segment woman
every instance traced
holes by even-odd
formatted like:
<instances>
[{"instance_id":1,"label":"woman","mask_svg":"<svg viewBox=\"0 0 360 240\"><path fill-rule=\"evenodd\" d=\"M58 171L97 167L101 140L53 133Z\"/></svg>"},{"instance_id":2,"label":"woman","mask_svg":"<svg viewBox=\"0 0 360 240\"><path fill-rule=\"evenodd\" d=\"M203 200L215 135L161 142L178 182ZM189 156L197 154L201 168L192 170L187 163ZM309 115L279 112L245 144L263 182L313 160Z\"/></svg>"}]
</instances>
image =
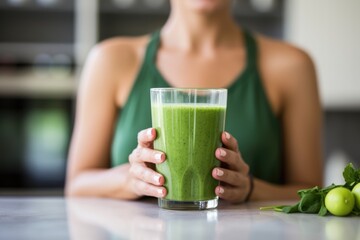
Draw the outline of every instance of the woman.
<instances>
[{"instance_id":1,"label":"woman","mask_svg":"<svg viewBox=\"0 0 360 240\"><path fill-rule=\"evenodd\" d=\"M83 72L78 98L75 127L70 149L66 190L68 196L93 196L123 199L137 199L143 196L165 197L166 193L163 176L153 170L153 166L166 160L166 154L152 149L156 133L151 127L149 92L150 87L229 88L226 130L222 135L223 147L216 150L215 157L224 164L212 172L213 177L222 183L214 191L221 199L236 203L249 199L255 200L295 199L297 190L322 184L320 135L321 123L321 110L317 91L315 71L311 59L302 51L287 44L245 31L236 24L230 13L231 0L171 0L171 12L168 20L160 31L148 36L132 38L114 38L101 43L91 51ZM254 175L253 186L249 173Z\"/></svg>"}]
</instances>

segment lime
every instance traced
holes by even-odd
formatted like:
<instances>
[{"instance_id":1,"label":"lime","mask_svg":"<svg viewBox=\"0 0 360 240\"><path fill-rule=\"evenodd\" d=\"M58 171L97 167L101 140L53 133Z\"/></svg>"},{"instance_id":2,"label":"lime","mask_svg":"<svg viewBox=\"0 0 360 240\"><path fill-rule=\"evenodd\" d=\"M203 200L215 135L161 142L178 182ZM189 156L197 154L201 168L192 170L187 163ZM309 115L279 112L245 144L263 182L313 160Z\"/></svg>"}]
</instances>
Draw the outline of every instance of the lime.
<instances>
[{"instance_id":1,"label":"lime","mask_svg":"<svg viewBox=\"0 0 360 240\"><path fill-rule=\"evenodd\" d=\"M360 210L360 183L357 183L354 187L352 191L353 195L354 195L357 208Z\"/></svg>"},{"instance_id":2,"label":"lime","mask_svg":"<svg viewBox=\"0 0 360 240\"><path fill-rule=\"evenodd\" d=\"M325 200L325 205L328 211L334 215L339 216L345 216L347 215L353 210L355 202L355 198L351 191L346 188L342 187L338 187L333 189L326 195Z\"/></svg>"}]
</instances>

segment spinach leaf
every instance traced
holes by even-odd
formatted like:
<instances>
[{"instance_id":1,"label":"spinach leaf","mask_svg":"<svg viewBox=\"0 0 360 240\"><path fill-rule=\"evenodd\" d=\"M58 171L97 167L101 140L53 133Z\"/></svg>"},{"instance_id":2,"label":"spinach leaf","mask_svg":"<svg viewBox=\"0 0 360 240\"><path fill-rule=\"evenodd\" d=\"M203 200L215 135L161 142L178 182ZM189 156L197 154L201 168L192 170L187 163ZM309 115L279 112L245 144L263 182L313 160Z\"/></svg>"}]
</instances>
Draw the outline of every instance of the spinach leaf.
<instances>
[{"instance_id":1,"label":"spinach leaf","mask_svg":"<svg viewBox=\"0 0 360 240\"><path fill-rule=\"evenodd\" d=\"M318 215L323 216L325 216L326 215L328 211L325 205L325 200L326 194L323 193L321 196L322 200L321 198L321 207L318 213Z\"/></svg>"},{"instance_id":2,"label":"spinach leaf","mask_svg":"<svg viewBox=\"0 0 360 240\"><path fill-rule=\"evenodd\" d=\"M280 212L289 213L317 213L321 216L325 216L328 211L325 205L325 198L329 191L335 188L340 187L346 187L351 191L355 184L360 183L360 168L356 170L350 162L345 168L343 172L343 176L345 181L345 185L338 185L332 184L324 188L320 188L317 186L307 189L302 189L297 192L301 200L294 205L288 206L277 206L263 207L259 210L272 210ZM352 214L360 217L360 209L354 207Z\"/></svg>"},{"instance_id":3,"label":"spinach leaf","mask_svg":"<svg viewBox=\"0 0 360 240\"><path fill-rule=\"evenodd\" d=\"M354 164L350 163L345 168L343 172L343 176L346 183L346 185L350 186L354 183L360 182L360 169L356 170L353 165Z\"/></svg>"},{"instance_id":4,"label":"spinach leaf","mask_svg":"<svg viewBox=\"0 0 360 240\"><path fill-rule=\"evenodd\" d=\"M301 198L308 194L315 193L319 192L319 187L317 186L312 188L299 190L298 192L297 192L300 197Z\"/></svg>"},{"instance_id":5,"label":"spinach leaf","mask_svg":"<svg viewBox=\"0 0 360 240\"><path fill-rule=\"evenodd\" d=\"M282 211L282 212L287 213L295 213L299 212L299 204L301 203L298 203L292 206L283 206Z\"/></svg>"},{"instance_id":6,"label":"spinach leaf","mask_svg":"<svg viewBox=\"0 0 360 240\"><path fill-rule=\"evenodd\" d=\"M358 208L354 207L353 211L350 213L357 216L360 216L360 210Z\"/></svg>"},{"instance_id":7,"label":"spinach leaf","mask_svg":"<svg viewBox=\"0 0 360 240\"><path fill-rule=\"evenodd\" d=\"M261 207L260 206L260 210L273 210L278 212L291 213L295 213L300 211L298 209L299 203L296 204L291 206L283 205L275 206Z\"/></svg>"},{"instance_id":8,"label":"spinach leaf","mask_svg":"<svg viewBox=\"0 0 360 240\"><path fill-rule=\"evenodd\" d=\"M321 189L320 191L323 193L327 194L328 192L337 187L338 187L342 186L340 185L331 184L331 185Z\"/></svg>"},{"instance_id":9,"label":"spinach leaf","mask_svg":"<svg viewBox=\"0 0 360 240\"><path fill-rule=\"evenodd\" d=\"M299 212L304 213L318 213L320 210L322 206L322 197L318 190L318 189L315 191L311 191L304 194L301 199L299 203L299 207L298 208Z\"/></svg>"},{"instance_id":10,"label":"spinach leaf","mask_svg":"<svg viewBox=\"0 0 360 240\"><path fill-rule=\"evenodd\" d=\"M321 205L321 207L318 213L320 216L325 216L326 215L328 211L324 203Z\"/></svg>"}]
</instances>

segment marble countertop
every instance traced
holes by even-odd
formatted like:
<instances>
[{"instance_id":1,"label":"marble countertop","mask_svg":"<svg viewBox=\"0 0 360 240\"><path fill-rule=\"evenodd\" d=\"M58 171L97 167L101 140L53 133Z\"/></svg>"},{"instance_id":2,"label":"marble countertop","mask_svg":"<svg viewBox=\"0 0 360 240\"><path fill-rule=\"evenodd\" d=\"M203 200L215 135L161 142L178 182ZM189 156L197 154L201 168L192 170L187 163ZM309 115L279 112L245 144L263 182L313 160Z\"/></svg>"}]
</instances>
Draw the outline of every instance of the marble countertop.
<instances>
[{"instance_id":1,"label":"marble countertop","mask_svg":"<svg viewBox=\"0 0 360 240\"><path fill-rule=\"evenodd\" d=\"M286 214L269 211L258 211L259 207L263 206L283 204L285 202L258 202L239 205L232 205L221 203L217 210L197 211L179 211L159 209L155 200L132 201L122 201L106 199L92 199L88 198L76 199L68 199L60 197L0 197L0 239L8 240L17 239L86 239L90 240L99 239L205 239L249 239L253 240L260 239L289 239L293 240L300 239L327 239L331 240L356 239L360 240L360 217L339 217L329 216L323 217L307 214Z\"/></svg>"}]
</instances>

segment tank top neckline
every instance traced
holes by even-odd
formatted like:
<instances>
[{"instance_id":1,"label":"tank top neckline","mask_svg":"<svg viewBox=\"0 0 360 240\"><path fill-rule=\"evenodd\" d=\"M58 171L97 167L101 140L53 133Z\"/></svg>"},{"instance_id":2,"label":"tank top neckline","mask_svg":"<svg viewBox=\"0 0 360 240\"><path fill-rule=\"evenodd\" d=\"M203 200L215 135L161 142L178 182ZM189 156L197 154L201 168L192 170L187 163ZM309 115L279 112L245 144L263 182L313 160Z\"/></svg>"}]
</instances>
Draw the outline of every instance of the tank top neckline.
<instances>
[{"instance_id":1,"label":"tank top neckline","mask_svg":"<svg viewBox=\"0 0 360 240\"><path fill-rule=\"evenodd\" d=\"M222 87L228 89L229 92L233 90L238 84L241 84L247 80L248 76L252 69L256 68L257 61L256 58L257 53L256 44L255 40L249 31L245 29L242 29L242 35L244 39L245 45L245 62L244 66L237 75L230 83L228 86L224 86ZM174 87L168 83L161 73L156 65L156 60L158 49L160 45L160 30L156 30L158 31L153 32L147 47L145 55L145 62L156 77L158 79L167 87Z\"/></svg>"}]
</instances>

